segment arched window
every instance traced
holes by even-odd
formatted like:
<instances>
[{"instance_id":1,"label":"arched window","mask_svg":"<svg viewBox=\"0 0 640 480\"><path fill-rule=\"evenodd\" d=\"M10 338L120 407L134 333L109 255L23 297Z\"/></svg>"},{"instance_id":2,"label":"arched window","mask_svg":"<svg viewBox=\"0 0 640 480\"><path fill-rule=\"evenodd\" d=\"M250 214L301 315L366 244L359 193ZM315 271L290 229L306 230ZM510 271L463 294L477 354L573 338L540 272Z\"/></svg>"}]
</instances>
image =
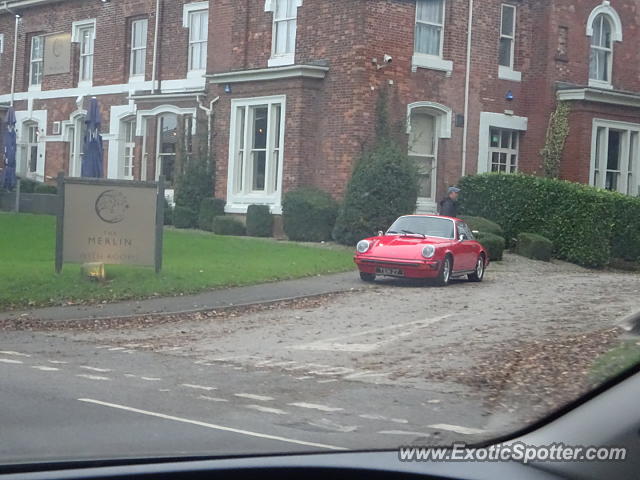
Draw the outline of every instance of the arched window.
<instances>
[{"instance_id":1,"label":"arched window","mask_svg":"<svg viewBox=\"0 0 640 480\"><path fill-rule=\"evenodd\" d=\"M590 53L589 76L589 85L598 87L611 88L612 84L613 66L614 42L622 41L622 24L619 16L615 9L611 6L609 1L605 0L591 12L587 24L586 34L590 37Z\"/></svg>"}]
</instances>

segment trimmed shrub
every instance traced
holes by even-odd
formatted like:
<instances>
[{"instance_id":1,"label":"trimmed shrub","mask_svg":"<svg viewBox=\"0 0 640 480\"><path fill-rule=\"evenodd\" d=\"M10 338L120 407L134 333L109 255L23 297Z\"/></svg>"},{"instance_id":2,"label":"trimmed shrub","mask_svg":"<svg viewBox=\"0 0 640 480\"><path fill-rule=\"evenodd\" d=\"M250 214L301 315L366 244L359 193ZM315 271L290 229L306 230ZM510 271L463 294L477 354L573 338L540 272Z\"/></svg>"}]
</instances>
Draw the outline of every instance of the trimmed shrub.
<instances>
[{"instance_id":1,"label":"trimmed shrub","mask_svg":"<svg viewBox=\"0 0 640 480\"><path fill-rule=\"evenodd\" d=\"M250 205L247 210L246 227L247 235L254 237L271 237L273 233L273 217L268 206L262 205Z\"/></svg>"},{"instance_id":2,"label":"trimmed shrub","mask_svg":"<svg viewBox=\"0 0 640 480\"><path fill-rule=\"evenodd\" d=\"M505 247L505 239L497 235L490 233L479 233L476 238L484 247L487 251L490 261L501 261L503 258L503 254Z\"/></svg>"},{"instance_id":3,"label":"trimmed shrub","mask_svg":"<svg viewBox=\"0 0 640 480\"><path fill-rule=\"evenodd\" d=\"M386 230L398 217L415 212L418 192L418 178L416 166L402 150L391 140L383 138L373 150L364 154L358 162L347 189L344 203L340 210L332 236L337 242L347 245L355 245L359 240L374 235L377 230Z\"/></svg>"},{"instance_id":4,"label":"trimmed shrub","mask_svg":"<svg viewBox=\"0 0 640 480\"><path fill-rule=\"evenodd\" d=\"M176 206L186 207L198 213L202 200L212 195L213 189L213 177L204 159L192 158L187 162L183 173L179 175L176 182L175 197L175 202Z\"/></svg>"},{"instance_id":5,"label":"trimmed shrub","mask_svg":"<svg viewBox=\"0 0 640 480\"><path fill-rule=\"evenodd\" d=\"M164 225L173 225L173 219L174 213L173 209L166 198L164 200Z\"/></svg>"},{"instance_id":6,"label":"trimmed shrub","mask_svg":"<svg viewBox=\"0 0 640 480\"><path fill-rule=\"evenodd\" d=\"M220 216L224 216L224 211L226 203L223 199L211 198L203 198L199 207L198 221L197 224L200 229L208 231L213 231L213 222L216 217Z\"/></svg>"},{"instance_id":7,"label":"trimmed shrub","mask_svg":"<svg viewBox=\"0 0 640 480\"><path fill-rule=\"evenodd\" d=\"M173 223L176 228L182 229L186 229L195 227L197 217L196 212L192 209L187 207L181 206L176 205L173 212Z\"/></svg>"},{"instance_id":8,"label":"trimmed shrub","mask_svg":"<svg viewBox=\"0 0 640 480\"><path fill-rule=\"evenodd\" d=\"M319 189L308 187L303 187L286 193L283 200L283 229L290 240L297 241L320 242L330 240L338 212L338 204L329 194Z\"/></svg>"},{"instance_id":9,"label":"trimmed shrub","mask_svg":"<svg viewBox=\"0 0 640 480\"><path fill-rule=\"evenodd\" d=\"M467 177L461 180L460 185L464 193L461 197L461 207L466 214L487 217L504 227L506 238L514 238L522 232L537 232L553 242L555 257L588 267L600 267L606 264L612 256L632 260L640 259L640 199L576 183L519 174L497 174L493 173Z\"/></svg>"},{"instance_id":10,"label":"trimmed shrub","mask_svg":"<svg viewBox=\"0 0 640 480\"><path fill-rule=\"evenodd\" d=\"M57 194L57 187L53 185L43 184L37 184L34 189L34 193L39 194Z\"/></svg>"},{"instance_id":11,"label":"trimmed shrub","mask_svg":"<svg viewBox=\"0 0 640 480\"><path fill-rule=\"evenodd\" d=\"M243 223L237 219L233 217L229 216L219 216L214 218L213 225L213 232L218 235L243 236L246 234L246 229Z\"/></svg>"},{"instance_id":12,"label":"trimmed shrub","mask_svg":"<svg viewBox=\"0 0 640 480\"><path fill-rule=\"evenodd\" d=\"M458 217L462 220L469 226L472 231L477 231L481 233L491 233L498 236L504 237L504 231L500 225L485 218L472 216L463 215L463 216Z\"/></svg>"},{"instance_id":13,"label":"trimmed shrub","mask_svg":"<svg viewBox=\"0 0 640 480\"><path fill-rule=\"evenodd\" d=\"M38 182L28 179L24 178L20 178L20 189L21 193L34 193L36 187L39 185Z\"/></svg>"},{"instance_id":14,"label":"trimmed shrub","mask_svg":"<svg viewBox=\"0 0 640 480\"><path fill-rule=\"evenodd\" d=\"M517 243L515 253L522 256L536 260L546 261L547 262L551 260L553 249L553 243L548 239L540 235L529 233L520 233L517 238Z\"/></svg>"}]
</instances>

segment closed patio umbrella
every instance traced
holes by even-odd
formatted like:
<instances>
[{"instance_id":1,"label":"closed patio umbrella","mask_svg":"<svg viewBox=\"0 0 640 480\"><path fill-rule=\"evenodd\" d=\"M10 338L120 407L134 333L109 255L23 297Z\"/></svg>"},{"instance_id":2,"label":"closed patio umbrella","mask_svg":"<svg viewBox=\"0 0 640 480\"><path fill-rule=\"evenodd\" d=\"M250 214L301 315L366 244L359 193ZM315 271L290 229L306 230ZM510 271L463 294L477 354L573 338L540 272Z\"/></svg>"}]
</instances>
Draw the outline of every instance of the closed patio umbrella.
<instances>
[{"instance_id":1,"label":"closed patio umbrella","mask_svg":"<svg viewBox=\"0 0 640 480\"><path fill-rule=\"evenodd\" d=\"M15 187L16 181L16 133L15 129L16 119L14 108L10 107L6 115L6 129L3 134L4 150L4 165L3 176L1 186L7 190L11 190Z\"/></svg>"},{"instance_id":2,"label":"closed patio umbrella","mask_svg":"<svg viewBox=\"0 0 640 480\"><path fill-rule=\"evenodd\" d=\"M86 129L84 141L84 152L82 160L81 177L102 178L103 174L103 150L102 137L100 134L101 118L97 99L92 98L90 104L86 120Z\"/></svg>"}]
</instances>

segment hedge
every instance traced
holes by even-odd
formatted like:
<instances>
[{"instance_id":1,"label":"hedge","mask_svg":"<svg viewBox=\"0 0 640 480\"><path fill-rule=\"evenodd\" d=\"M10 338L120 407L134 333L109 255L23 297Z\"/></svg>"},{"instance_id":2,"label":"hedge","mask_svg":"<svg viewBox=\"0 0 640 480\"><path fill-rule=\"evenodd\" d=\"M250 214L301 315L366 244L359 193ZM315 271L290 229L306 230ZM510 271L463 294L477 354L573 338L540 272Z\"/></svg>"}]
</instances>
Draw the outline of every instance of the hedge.
<instances>
[{"instance_id":1,"label":"hedge","mask_svg":"<svg viewBox=\"0 0 640 480\"><path fill-rule=\"evenodd\" d=\"M463 216L458 217L462 220L469 226L472 231L477 231L483 233L491 233L500 237L504 237L504 231L501 226L494 222L485 218L472 216L463 215Z\"/></svg>"},{"instance_id":2,"label":"hedge","mask_svg":"<svg viewBox=\"0 0 640 480\"><path fill-rule=\"evenodd\" d=\"M505 247L505 239L497 235L490 233L484 233L480 232L476 238L484 247L486 249L488 254L491 261L501 261L503 258L503 254Z\"/></svg>"},{"instance_id":3,"label":"hedge","mask_svg":"<svg viewBox=\"0 0 640 480\"><path fill-rule=\"evenodd\" d=\"M196 212L192 209L187 207L181 206L176 205L174 209L173 216L173 223L176 228L182 229L186 229L195 227L197 218Z\"/></svg>"},{"instance_id":4,"label":"hedge","mask_svg":"<svg viewBox=\"0 0 640 480\"><path fill-rule=\"evenodd\" d=\"M173 209L166 198L164 200L164 225L173 225L173 219L174 213Z\"/></svg>"},{"instance_id":5,"label":"hedge","mask_svg":"<svg viewBox=\"0 0 640 480\"><path fill-rule=\"evenodd\" d=\"M57 194L57 187L53 185L43 184L37 184L34 189L34 193L39 194Z\"/></svg>"},{"instance_id":6,"label":"hedge","mask_svg":"<svg viewBox=\"0 0 640 480\"><path fill-rule=\"evenodd\" d=\"M199 211L197 224L200 229L208 231L213 231L213 223L215 218L219 216L223 216L225 212L224 212L226 203L224 200L215 198L203 198L199 206Z\"/></svg>"},{"instance_id":7,"label":"hedge","mask_svg":"<svg viewBox=\"0 0 640 480\"><path fill-rule=\"evenodd\" d=\"M247 235L254 237L271 237L273 234L273 217L268 206L264 205L250 205L247 210L246 225Z\"/></svg>"},{"instance_id":8,"label":"hedge","mask_svg":"<svg viewBox=\"0 0 640 480\"><path fill-rule=\"evenodd\" d=\"M553 243L548 239L540 235L529 233L520 233L517 238L517 242L515 252L519 255L536 260L546 261L550 261L553 253Z\"/></svg>"},{"instance_id":9,"label":"hedge","mask_svg":"<svg viewBox=\"0 0 640 480\"><path fill-rule=\"evenodd\" d=\"M240 221L233 217L229 216L219 216L214 218L213 225L213 232L218 235L243 236L246 234L246 230L244 224Z\"/></svg>"},{"instance_id":10,"label":"hedge","mask_svg":"<svg viewBox=\"0 0 640 480\"><path fill-rule=\"evenodd\" d=\"M359 160L347 188L344 203L340 210L332 236L337 242L347 245L355 245L359 240L374 235L379 230L386 230L399 216L414 213L418 194L418 178L416 166L402 149L392 140L382 139L373 150L364 154Z\"/></svg>"},{"instance_id":11,"label":"hedge","mask_svg":"<svg viewBox=\"0 0 640 480\"><path fill-rule=\"evenodd\" d=\"M35 189L39 184L39 183L30 179L22 178L20 180L20 189L21 193L34 193Z\"/></svg>"},{"instance_id":12,"label":"hedge","mask_svg":"<svg viewBox=\"0 0 640 480\"><path fill-rule=\"evenodd\" d=\"M283 229L290 240L316 242L330 240L338 212L338 203L327 193L316 188L305 187L286 193L283 200Z\"/></svg>"},{"instance_id":13,"label":"hedge","mask_svg":"<svg viewBox=\"0 0 640 480\"><path fill-rule=\"evenodd\" d=\"M461 180L460 185L464 193L461 197L461 208L464 213L488 218L503 226L507 238L515 238L519 233L536 232L552 241L554 245L554 256L586 267L600 267L606 264L612 256L632 260L640 260L640 199L576 183L519 174L499 174L494 173L466 177Z\"/></svg>"}]
</instances>

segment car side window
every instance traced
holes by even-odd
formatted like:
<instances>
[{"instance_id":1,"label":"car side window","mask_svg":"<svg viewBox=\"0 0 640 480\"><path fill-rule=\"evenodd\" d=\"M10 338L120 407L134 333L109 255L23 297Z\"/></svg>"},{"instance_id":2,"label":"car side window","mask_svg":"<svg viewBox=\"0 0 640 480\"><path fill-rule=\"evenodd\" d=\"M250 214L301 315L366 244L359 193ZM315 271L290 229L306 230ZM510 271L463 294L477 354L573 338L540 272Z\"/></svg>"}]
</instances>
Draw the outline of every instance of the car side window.
<instances>
[{"instance_id":1,"label":"car side window","mask_svg":"<svg viewBox=\"0 0 640 480\"><path fill-rule=\"evenodd\" d=\"M474 240L474 237L471 231L468 226L464 223L458 223L458 233L459 235L463 235L465 240Z\"/></svg>"}]
</instances>

